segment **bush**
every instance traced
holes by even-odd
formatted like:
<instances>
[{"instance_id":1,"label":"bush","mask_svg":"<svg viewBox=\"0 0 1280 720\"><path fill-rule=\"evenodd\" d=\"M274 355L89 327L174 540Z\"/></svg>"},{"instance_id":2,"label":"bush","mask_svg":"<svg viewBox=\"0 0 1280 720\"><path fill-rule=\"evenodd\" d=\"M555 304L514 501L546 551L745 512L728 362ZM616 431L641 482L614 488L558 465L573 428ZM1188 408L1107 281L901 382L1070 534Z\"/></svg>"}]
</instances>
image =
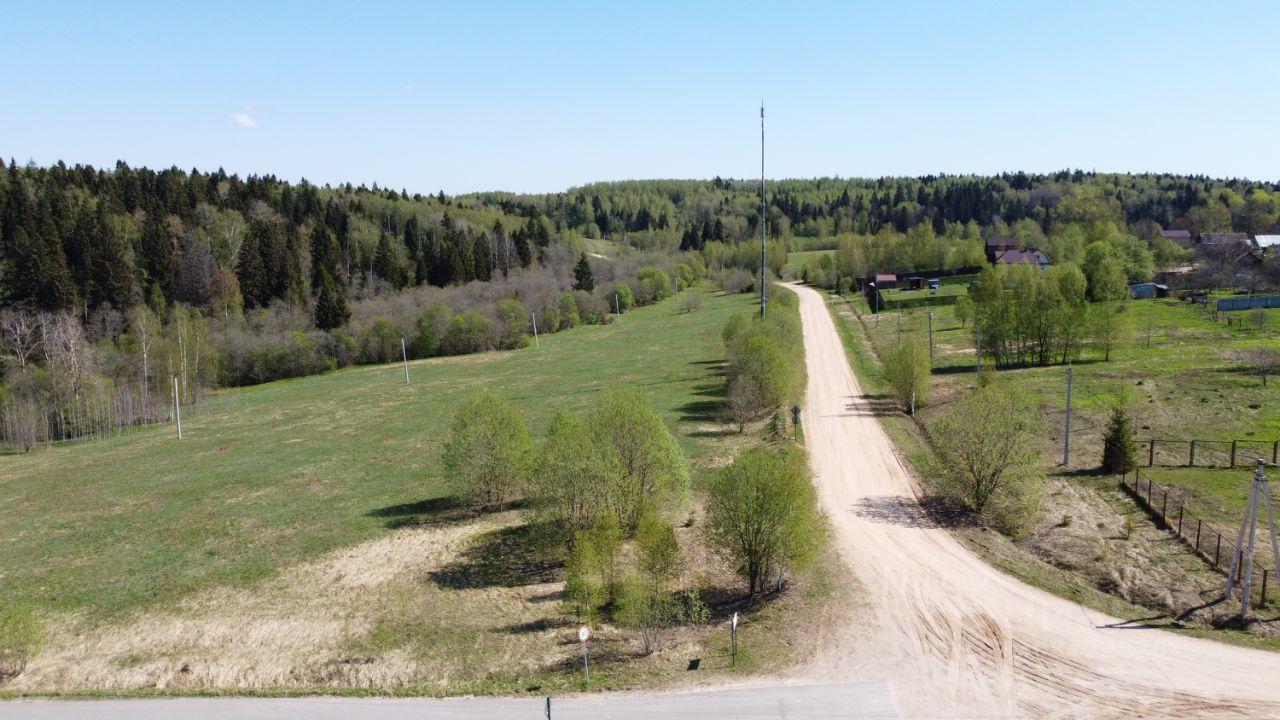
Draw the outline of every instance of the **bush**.
<instances>
[{"instance_id":1,"label":"bush","mask_svg":"<svg viewBox=\"0 0 1280 720\"><path fill-rule=\"evenodd\" d=\"M582 321L579 312L578 303L572 292L567 292L562 294L558 303L559 317L559 325L552 330L560 330L571 329L579 325Z\"/></svg>"},{"instance_id":2,"label":"bush","mask_svg":"<svg viewBox=\"0 0 1280 720\"><path fill-rule=\"evenodd\" d=\"M361 341L360 362L365 363L386 363L400 359L401 351L401 336L397 328L385 317L380 317L361 334Z\"/></svg>"},{"instance_id":3,"label":"bush","mask_svg":"<svg viewBox=\"0 0 1280 720\"><path fill-rule=\"evenodd\" d=\"M443 346L444 352L451 355L467 354L495 349L496 335L492 320L478 313L473 311L456 315L449 325Z\"/></svg>"},{"instance_id":4,"label":"bush","mask_svg":"<svg viewBox=\"0 0 1280 720\"><path fill-rule=\"evenodd\" d=\"M530 339L531 318L528 311L520 299L508 298L499 302L497 306L497 316L500 328L499 347L503 349L513 349L528 346Z\"/></svg>"},{"instance_id":5,"label":"bush","mask_svg":"<svg viewBox=\"0 0 1280 720\"><path fill-rule=\"evenodd\" d=\"M421 358L432 357L440 352L441 345L448 328L450 311L447 306L440 303L434 303L426 308L415 320L413 337L409 344L410 351L415 358Z\"/></svg>"},{"instance_id":6,"label":"bush","mask_svg":"<svg viewBox=\"0 0 1280 720\"><path fill-rule=\"evenodd\" d=\"M964 327L974 318L974 302L967 294L957 297L953 305L953 311L955 319Z\"/></svg>"},{"instance_id":7,"label":"bush","mask_svg":"<svg viewBox=\"0 0 1280 720\"><path fill-rule=\"evenodd\" d=\"M509 404L490 392L481 392L471 396L457 409L444 450L443 464L456 493L475 509L488 508L518 498L524 486L532 453L532 443L523 417Z\"/></svg>"},{"instance_id":8,"label":"bush","mask_svg":"<svg viewBox=\"0 0 1280 720\"><path fill-rule=\"evenodd\" d=\"M940 480L942 489L999 530L1017 536L1030 527L1036 509L1043 476L1042 459L1035 446L1043 425L1035 407L1025 395L994 383L972 392L951 403L947 410L929 426L929 436L936 450L932 471Z\"/></svg>"},{"instance_id":9,"label":"bush","mask_svg":"<svg viewBox=\"0 0 1280 720\"><path fill-rule=\"evenodd\" d=\"M1122 400L1113 406L1104 439L1102 466L1103 471L1113 474L1124 474L1135 470L1137 453L1127 407Z\"/></svg>"},{"instance_id":10,"label":"bush","mask_svg":"<svg viewBox=\"0 0 1280 720\"><path fill-rule=\"evenodd\" d=\"M43 641L43 634L39 623L31 609L24 606L7 606L0 609L0 682L17 676L25 670L27 664L37 651Z\"/></svg>"},{"instance_id":11,"label":"bush","mask_svg":"<svg viewBox=\"0 0 1280 720\"><path fill-rule=\"evenodd\" d=\"M678 445L659 416L646 399L634 391L613 391L601 397L588 415L588 423L593 441L615 453L621 471L616 484L601 498L627 528L633 528L644 511L673 509L687 500L690 479L687 463Z\"/></svg>"},{"instance_id":12,"label":"bush","mask_svg":"<svg viewBox=\"0 0 1280 720\"><path fill-rule=\"evenodd\" d=\"M585 422L573 413L561 412L553 419L531 474L530 495L538 512L554 527L563 532L570 542L580 532L588 528L599 511L605 507L604 499L610 496L620 482L621 468L617 457L610 447L595 442Z\"/></svg>"},{"instance_id":13,"label":"bush","mask_svg":"<svg viewBox=\"0 0 1280 720\"><path fill-rule=\"evenodd\" d=\"M794 446L773 451L755 447L741 454L711 482L707 512L706 530L713 546L726 557L746 580L749 594L754 595L767 592L771 579L784 568L801 569L814 559L826 538L826 523L818 508L816 493L810 481L808 464L804 452Z\"/></svg>"},{"instance_id":14,"label":"bush","mask_svg":"<svg viewBox=\"0 0 1280 720\"><path fill-rule=\"evenodd\" d=\"M609 299L609 311L624 313L633 308L636 304L634 295L630 287L625 283L618 283L610 294Z\"/></svg>"},{"instance_id":15,"label":"bush","mask_svg":"<svg viewBox=\"0 0 1280 720\"><path fill-rule=\"evenodd\" d=\"M701 308L703 301L702 293L696 290L690 289L685 292L682 303L682 309L686 312L694 312Z\"/></svg>"},{"instance_id":16,"label":"bush","mask_svg":"<svg viewBox=\"0 0 1280 720\"><path fill-rule=\"evenodd\" d=\"M642 306L660 301L672 295L672 284L670 276L663 270L656 268L647 268L642 270L636 275L641 291L641 296L637 299Z\"/></svg>"},{"instance_id":17,"label":"bush","mask_svg":"<svg viewBox=\"0 0 1280 720\"><path fill-rule=\"evenodd\" d=\"M727 394L730 410L740 430L750 421L763 417L789 401L795 393L797 375L792 363L773 338L763 334L752 334L736 344L729 365Z\"/></svg>"},{"instance_id":18,"label":"bush","mask_svg":"<svg viewBox=\"0 0 1280 720\"><path fill-rule=\"evenodd\" d=\"M928 351L916 337L906 337L887 356L884 363L884 373L895 397L907 412L914 414L917 409L926 405L931 371Z\"/></svg>"}]
</instances>

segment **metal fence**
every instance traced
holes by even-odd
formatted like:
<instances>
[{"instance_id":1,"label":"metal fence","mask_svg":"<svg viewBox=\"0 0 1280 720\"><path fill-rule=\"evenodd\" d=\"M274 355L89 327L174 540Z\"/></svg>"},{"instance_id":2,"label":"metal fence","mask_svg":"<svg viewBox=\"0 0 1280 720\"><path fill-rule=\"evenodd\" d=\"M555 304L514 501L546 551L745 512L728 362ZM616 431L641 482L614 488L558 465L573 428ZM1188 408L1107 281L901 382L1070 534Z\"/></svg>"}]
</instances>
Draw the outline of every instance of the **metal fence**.
<instances>
[{"instance_id":1,"label":"metal fence","mask_svg":"<svg viewBox=\"0 0 1280 720\"><path fill-rule=\"evenodd\" d=\"M1121 485L1167 529L1192 548L1194 552L1216 569L1226 574L1231 571L1233 557L1240 552L1233 539L1187 508L1184 492L1155 482L1136 469L1131 473L1119 476ZM1254 587L1251 591L1260 591L1259 607L1266 605L1270 578L1276 572L1275 568L1263 567L1260 577L1260 587L1255 575ZM1243 561L1236 564L1238 582L1243 582L1240 577ZM1259 559L1266 560L1265 555L1256 555L1255 562Z\"/></svg>"},{"instance_id":2,"label":"metal fence","mask_svg":"<svg viewBox=\"0 0 1280 720\"><path fill-rule=\"evenodd\" d=\"M1217 300L1217 311L1235 311L1259 308L1275 308L1280 307L1280 295L1271 295L1269 296L1257 296L1222 298Z\"/></svg>"},{"instance_id":3,"label":"metal fence","mask_svg":"<svg viewBox=\"0 0 1280 720\"><path fill-rule=\"evenodd\" d=\"M1145 462L1146 466L1189 467L1237 467L1239 462L1251 467L1256 460L1269 458L1274 465L1280 458L1280 440L1240 440L1158 439L1153 438L1137 441L1139 452L1139 462Z\"/></svg>"}]
</instances>

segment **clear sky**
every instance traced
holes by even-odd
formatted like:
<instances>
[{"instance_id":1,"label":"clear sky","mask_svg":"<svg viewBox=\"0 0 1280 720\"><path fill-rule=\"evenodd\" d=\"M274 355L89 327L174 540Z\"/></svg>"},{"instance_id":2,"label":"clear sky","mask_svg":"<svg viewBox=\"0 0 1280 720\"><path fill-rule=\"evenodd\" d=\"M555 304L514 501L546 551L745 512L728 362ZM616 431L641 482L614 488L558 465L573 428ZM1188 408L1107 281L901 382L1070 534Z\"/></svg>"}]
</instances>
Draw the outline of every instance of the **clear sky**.
<instances>
[{"instance_id":1,"label":"clear sky","mask_svg":"<svg viewBox=\"0 0 1280 720\"><path fill-rule=\"evenodd\" d=\"M444 2L0 2L0 155L45 164L54 162L194 167L326 182L376 183L413 192L555 191L595 180L758 175L759 101L767 102L769 177L917 175L1078 168L1112 171L1166 171L1280 179L1280 2L1038 2L836 2L757 3L635 2Z\"/></svg>"}]
</instances>

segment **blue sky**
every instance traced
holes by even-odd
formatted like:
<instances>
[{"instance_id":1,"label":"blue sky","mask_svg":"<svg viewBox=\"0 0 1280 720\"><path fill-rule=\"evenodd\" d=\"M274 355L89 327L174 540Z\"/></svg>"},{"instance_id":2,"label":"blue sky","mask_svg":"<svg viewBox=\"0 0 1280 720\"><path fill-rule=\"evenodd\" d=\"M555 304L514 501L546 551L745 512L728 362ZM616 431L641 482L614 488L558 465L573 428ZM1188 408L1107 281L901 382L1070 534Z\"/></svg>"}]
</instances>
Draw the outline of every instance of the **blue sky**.
<instances>
[{"instance_id":1,"label":"blue sky","mask_svg":"<svg viewBox=\"0 0 1280 720\"><path fill-rule=\"evenodd\" d=\"M1280 2L1072 2L616 3L338 3L0 2L0 47L6 60L0 79L0 155L25 161L194 167L326 182L363 182L418 191L555 191L594 180L664 177L740 177L758 174L758 102L767 104L769 177L910 175L1075 168L1122 171L1152 170L1280 179L1280 79L1275 38Z\"/></svg>"}]
</instances>

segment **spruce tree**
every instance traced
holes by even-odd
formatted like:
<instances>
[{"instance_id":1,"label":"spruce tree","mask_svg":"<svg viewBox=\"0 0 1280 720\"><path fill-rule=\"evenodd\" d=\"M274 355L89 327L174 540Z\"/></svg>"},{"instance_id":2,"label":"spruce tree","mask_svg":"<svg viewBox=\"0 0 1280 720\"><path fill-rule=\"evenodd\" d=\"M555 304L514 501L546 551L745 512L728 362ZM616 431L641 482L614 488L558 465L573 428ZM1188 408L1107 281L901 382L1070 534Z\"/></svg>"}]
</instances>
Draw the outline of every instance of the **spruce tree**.
<instances>
[{"instance_id":1,"label":"spruce tree","mask_svg":"<svg viewBox=\"0 0 1280 720\"><path fill-rule=\"evenodd\" d=\"M1123 474L1132 471L1136 466L1136 448L1127 408L1122 401L1113 406L1104 440L1103 471L1114 474Z\"/></svg>"},{"instance_id":2,"label":"spruce tree","mask_svg":"<svg viewBox=\"0 0 1280 720\"><path fill-rule=\"evenodd\" d=\"M320 277L320 284L317 296L314 317L317 327L324 330L331 330L343 326L350 318L350 311L343 291L327 271L322 271Z\"/></svg>"},{"instance_id":3,"label":"spruce tree","mask_svg":"<svg viewBox=\"0 0 1280 720\"><path fill-rule=\"evenodd\" d=\"M592 292L595 287L594 275L585 252L580 254L580 258L575 267L573 289L588 292Z\"/></svg>"},{"instance_id":4,"label":"spruce tree","mask_svg":"<svg viewBox=\"0 0 1280 720\"><path fill-rule=\"evenodd\" d=\"M394 288L399 289L402 283L401 269L388 233L384 232L380 235L373 262L373 272L385 282Z\"/></svg>"}]
</instances>

